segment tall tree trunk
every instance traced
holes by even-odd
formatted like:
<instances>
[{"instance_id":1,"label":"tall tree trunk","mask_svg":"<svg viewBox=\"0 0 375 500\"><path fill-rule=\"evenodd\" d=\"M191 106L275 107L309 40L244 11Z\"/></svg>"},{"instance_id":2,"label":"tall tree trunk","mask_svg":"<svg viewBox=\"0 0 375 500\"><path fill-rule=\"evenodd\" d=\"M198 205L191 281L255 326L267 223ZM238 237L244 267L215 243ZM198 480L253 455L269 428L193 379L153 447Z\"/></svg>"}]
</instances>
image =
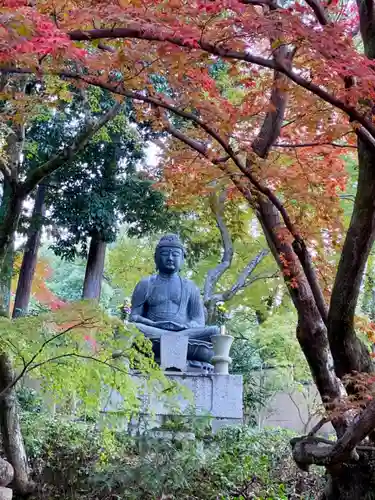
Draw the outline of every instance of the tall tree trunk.
<instances>
[{"instance_id":1,"label":"tall tree trunk","mask_svg":"<svg viewBox=\"0 0 375 500\"><path fill-rule=\"evenodd\" d=\"M322 500L375 500L375 456L373 452L361 453L359 461L352 460L342 464L338 464L327 468L329 475L328 480Z\"/></svg>"},{"instance_id":2,"label":"tall tree trunk","mask_svg":"<svg viewBox=\"0 0 375 500\"><path fill-rule=\"evenodd\" d=\"M14 469L14 478L13 485L15 490L21 495L25 495L31 492L33 488L33 484L29 478L29 468L20 425L18 404L14 387L6 392L0 401L0 425L3 448L8 461L11 463ZM12 363L9 357L6 353L0 353L0 390L3 391L12 381L14 377Z\"/></svg>"},{"instance_id":3,"label":"tall tree trunk","mask_svg":"<svg viewBox=\"0 0 375 500\"><path fill-rule=\"evenodd\" d=\"M312 375L324 404L340 398L344 393L342 384L336 376L333 367L333 360L329 348L327 330L317 306L311 289L298 258L289 242L277 237L282 226L278 211L268 199L260 196L258 200L258 208L257 215L267 239L269 247L282 271L292 299L298 314L297 338L308 362ZM292 287L287 281L291 278L295 278L295 283ZM280 260L280 255L284 256L285 261ZM285 268L286 262L288 266L288 274Z\"/></svg>"},{"instance_id":4,"label":"tall tree trunk","mask_svg":"<svg viewBox=\"0 0 375 500\"><path fill-rule=\"evenodd\" d=\"M29 480L29 472L23 440L19 422L17 402L14 388L5 393L0 400L0 427L5 455L14 468L14 487L21 495L29 492L32 484ZM14 239L22 206L22 200L10 184L4 181L4 189L1 206L0 239L4 244L0 249L2 266L0 272L0 315L9 317L10 292L13 267L13 249ZM0 352L0 393L8 386L14 377L11 360L6 352Z\"/></svg>"},{"instance_id":5,"label":"tall tree trunk","mask_svg":"<svg viewBox=\"0 0 375 500\"><path fill-rule=\"evenodd\" d=\"M104 267L106 247L106 242L101 239L100 235L96 232L91 239L84 280L82 298L85 299L94 299L98 300L100 299Z\"/></svg>"},{"instance_id":6,"label":"tall tree trunk","mask_svg":"<svg viewBox=\"0 0 375 500\"><path fill-rule=\"evenodd\" d=\"M375 239L375 162L374 149L365 144L359 138L358 145L359 173L356 197L350 224L345 240L332 293L328 322L328 331L330 346L334 360L336 373L340 378L354 371L365 372L371 372L374 368L365 345L356 336L354 325L355 312L366 263Z\"/></svg>"},{"instance_id":7,"label":"tall tree trunk","mask_svg":"<svg viewBox=\"0 0 375 500\"><path fill-rule=\"evenodd\" d=\"M18 280L14 306L13 311L13 318L25 315L28 311L32 285L33 280L36 267L41 236L42 228L41 217L45 216L45 194L46 188L44 184L40 184L37 190L34 208L31 221L31 225L28 236Z\"/></svg>"}]
</instances>

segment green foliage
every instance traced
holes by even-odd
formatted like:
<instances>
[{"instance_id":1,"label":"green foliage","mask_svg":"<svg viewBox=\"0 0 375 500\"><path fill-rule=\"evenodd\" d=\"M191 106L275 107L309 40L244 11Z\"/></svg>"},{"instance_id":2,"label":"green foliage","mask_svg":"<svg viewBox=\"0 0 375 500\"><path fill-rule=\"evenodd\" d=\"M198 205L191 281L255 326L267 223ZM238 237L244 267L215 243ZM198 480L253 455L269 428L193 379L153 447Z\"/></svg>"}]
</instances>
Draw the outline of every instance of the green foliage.
<instances>
[{"instance_id":1,"label":"green foliage","mask_svg":"<svg viewBox=\"0 0 375 500\"><path fill-rule=\"evenodd\" d=\"M131 375L131 370L138 370L144 377L145 389L161 396L167 389L172 391L173 385L165 378L153 359L151 344L142 334L132 327L125 328L122 322L115 318L105 315L99 307L93 303L85 301L73 304L56 311L33 316L22 317L12 321L6 318L0 318L0 348L11 356L20 382L25 375L40 382L42 393L47 394L49 399L63 407L67 405L78 414L97 415L106 403L109 391L115 391L122 397L122 413L127 414L137 413L139 406L139 384ZM115 358L112 353L117 353Z\"/></svg>"},{"instance_id":2,"label":"green foliage","mask_svg":"<svg viewBox=\"0 0 375 500\"><path fill-rule=\"evenodd\" d=\"M259 412L264 407L275 392L275 385L273 379L267 379L264 375L263 369L265 364L262 355L262 349L255 340L259 329L259 325L257 317L255 313L248 310L244 310L236 313L227 325L230 332L234 337L234 340L231 351L232 363L231 372L241 374L243 378L243 396L244 414L247 422L252 425L256 425Z\"/></svg>"},{"instance_id":3,"label":"green foliage","mask_svg":"<svg viewBox=\"0 0 375 500\"><path fill-rule=\"evenodd\" d=\"M135 286L141 277L155 273L154 251L157 241L157 237L150 237L139 239L133 238L129 238L126 234L122 234L118 239L114 245L109 248L106 270L114 287L118 287L123 290L125 297L131 296Z\"/></svg>"},{"instance_id":4,"label":"green foliage","mask_svg":"<svg viewBox=\"0 0 375 500\"><path fill-rule=\"evenodd\" d=\"M40 249L40 256L47 261L52 273L44 279L49 289L60 298L65 301L71 302L80 300L82 295L82 284L84 279L86 263L84 259L77 257L72 261L68 261L55 255L53 251L47 247L48 243ZM110 308L115 292L110 284L104 279L102 283L100 302L101 306L106 309Z\"/></svg>"},{"instance_id":5,"label":"green foliage","mask_svg":"<svg viewBox=\"0 0 375 500\"><path fill-rule=\"evenodd\" d=\"M145 158L145 148L147 137L144 128L135 126L131 113L125 108L93 137L79 154L51 177L47 191L48 219L43 222L50 223L61 231L54 230L55 242L52 247L57 254L67 259L72 259L79 254L87 256L87 240L95 234L103 241L108 242L114 241L119 225L125 221L129 224L129 234L140 235L168 226L169 216L166 209L164 195L153 187L155 180L148 173L140 171L140 167ZM70 102L60 106L52 113L49 121L41 120L34 121L28 131L27 153L24 166L25 170L31 170L42 163L63 144L72 142L79 126L86 115L103 113L114 104L113 98L106 92L94 88L87 91L87 100L83 99L80 93L74 92Z\"/></svg>"},{"instance_id":6,"label":"green foliage","mask_svg":"<svg viewBox=\"0 0 375 500\"><path fill-rule=\"evenodd\" d=\"M133 438L125 434L100 430L97 426L83 422L73 422L43 414L39 415L23 412L22 426L38 489L33 499L100 500L116 499L129 500L156 500L162 498L185 500L226 500L243 498L263 500L285 500L295 493L297 480L301 483L299 474L290 457L289 439L293 436L290 432L277 429L259 431L246 427L228 428L209 438L194 441L175 439L157 439L149 435ZM319 477L312 475L308 485L309 491L299 498L316 499L321 482Z\"/></svg>"},{"instance_id":7,"label":"green foliage","mask_svg":"<svg viewBox=\"0 0 375 500\"><path fill-rule=\"evenodd\" d=\"M277 369L280 387L284 388L296 382L306 382L311 380L310 372L306 361L296 338L296 332L297 318L294 311L278 311L268 317L266 321L262 323L255 333L254 337L255 345L259 348L263 362L269 367Z\"/></svg>"}]
</instances>

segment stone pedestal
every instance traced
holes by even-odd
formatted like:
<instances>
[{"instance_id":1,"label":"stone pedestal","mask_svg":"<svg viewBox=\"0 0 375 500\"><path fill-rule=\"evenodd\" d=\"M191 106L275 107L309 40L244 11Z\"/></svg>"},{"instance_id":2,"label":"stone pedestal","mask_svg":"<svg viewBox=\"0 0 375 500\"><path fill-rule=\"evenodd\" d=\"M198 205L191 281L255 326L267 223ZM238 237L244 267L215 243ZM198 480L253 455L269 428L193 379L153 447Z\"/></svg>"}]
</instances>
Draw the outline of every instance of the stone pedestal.
<instances>
[{"instance_id":1,"label":"stone pedestal","mask_svg":"<svg viewBox=\"0 0 375 500\"><path fill-rule=\"evenodd\" d=\"M12 500L13 494L12 489L5 487L0 487L0 500Z\"/></svg>"},{"instance_id":2,"label":"stone pedestal","mask_svg":"<svg viewBox=\"0 0 375 500\"><path fill-rule=\"evenodd\" d=\"M162 369L169 369L174 368L182 371L186 371L186 364L188 345L188 337L187 337L173 333L169 334L164 334L160 339L160 365Z\"/></svg>"},{"instance_id":3,"label":"stone pedestal","mask_svg":"<svg viewBox=\"0 0 375 500\"><path fill-rule=\"evenodd\" d=\"M13 480L14 476L14 471L12 465L8 462L2 458L0 458L0 486L7 486Z\"/></svg>"},{"instance_id":4,"label":"stone pedestal","mask_svg":"<svg viewBox=\"0 0 375 500\"><path fill-rule=\"evenodd\" d=\"M153 394L142 395L143 406L139 416L131 424L138 433L143 430L161 427L165 421L176 416L181 416L203 418L211 417L212 428L214 432L224 425L237 425L242 423L243 415L243 381L241 375L229 375L170 372L165 373L167 377L179 383L186 389L181 391L182 395L171 396L162 400ZM113 393L104 412L116 415L116 409L120 408L122 400L117 393ZM139 379L140 387L142 386L142 376L133 375Z\"/></svg>"}]
</instances>

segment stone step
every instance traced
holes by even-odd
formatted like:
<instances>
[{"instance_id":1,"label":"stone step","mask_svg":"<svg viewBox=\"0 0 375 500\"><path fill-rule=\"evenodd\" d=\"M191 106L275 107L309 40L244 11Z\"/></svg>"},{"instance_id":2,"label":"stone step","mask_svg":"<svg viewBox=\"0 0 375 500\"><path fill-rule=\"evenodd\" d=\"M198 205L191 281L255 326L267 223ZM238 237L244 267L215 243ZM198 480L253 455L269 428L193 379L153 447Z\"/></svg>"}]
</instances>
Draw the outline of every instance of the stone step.
<instances>
[{"instance_id":1,"label":"stone step","mask_svg":"<svg viewBox=\"0 0 375 500\"><path fill-rule=\"evenodd\" d=\"M4 487L0 487L0 500L12 500L13 494L13 493L12 489Z\"/></svg>"}]
</instances>

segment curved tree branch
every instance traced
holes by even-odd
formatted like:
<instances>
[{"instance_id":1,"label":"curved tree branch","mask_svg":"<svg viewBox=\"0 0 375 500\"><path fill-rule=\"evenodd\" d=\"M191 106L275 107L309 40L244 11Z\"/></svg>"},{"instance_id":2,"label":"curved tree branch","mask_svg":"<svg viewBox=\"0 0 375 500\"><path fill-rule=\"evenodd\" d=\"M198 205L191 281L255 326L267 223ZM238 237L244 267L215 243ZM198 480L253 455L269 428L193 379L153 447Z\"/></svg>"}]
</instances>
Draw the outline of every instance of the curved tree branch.
<instances>
[{"instance_id":1,"label":"curved tree branch","mask_svg":"<svg viewBox=\"0 0 375 500\"><path fill-rule=\"evenodd\" d=\"M343 462L350 459L358 460L358 454L355 448L375 429L375 401L372 401L352 423L340 439L336 442L332 442L311 436L307 436L300 438L295 438L290 441L293 449L293 456L296 462L305 469L307 465L313 464L327 466Z\"/></svg>"},{"instance_id":2,"label":"curved tree branch","mask_svg":"<svg viewBox=\"0 0 375 500\"><path fill-rule=\"evenodd\" d=\"M305 0L308 5L310 6L314 13L317 19L322 26L326 25L330 22L327 14L324 8L321 3L317 0Z\"/></svg>"},{"instance_id":3,"label":"curved tree branch","mask_svg":"<svg viewBox=\"0 0 375 500\"><path fill-rule=\"evenodd\" d=\"M89 120L84 128L81 132L75 139L71 145L67 146L59 153L37 168L32 170L26 178L25 181L18 186L18 192L20 196L25 197L46 177L51 174L65 163L69 162L76 156L78 152L82 150L94 135L98 131L107 123L118 114L122 107L122 103L116 103L112 108L95 121Z\"/></svg>"},{"instance_id":4,"label":"curved tree branch","mask_svg":"<svg viewBox=\"0 0 375 500\"><path fill-rule=\"evenodd\" d=\"M341 100L318 85L306 79L299 73L293 70L290 64L286 64L285 61L264 58L242 51L236 51L218 44L200 39L195 42L198 48L208 53L224 58L248 62L263 67L275 70L283 74L296 84L319 97L326 102L346 113L351 121L360 123L370 134L375 139L375 125L362 113L353 106ZM170 30L164 28L157 31L155 28L151 29L144 26L135 26L131 28L96 29L86 31L78 30L73 31L67 34L73 41L87 41L98 40L108 38L132 38L152 41L167 42L180 47L189 49L196 48L189 39L178 36ZM309 0L311 4L316 2Z\"/></svg>"},{"instance_id":5,"label":"curved tree branch","mask_svg":"<svg viewBox=\"0 0 375 500\"><path fill-rule=\"evenodd\" d=\"M250 261L244 268L240 274L236 282L230 289L226 291L221 294L224 301L228 301L232 298L242 289L246 288L256 281L259 277L253 279L247 280L252 274L255 269L260 263L263 259L263 258L269 254L269 249L263 249L254 257Z\"/></svg>"},{"instance_id":6,"label":"curved tree branch","mask_svg":"<svg viewBox=\"0 0 375 500\"><path fill-rule=\"evenodd\" d=\"M210 300L214 292L216 286L221 277L225 272L231 266L233 258L233 245L231 236L224 220L224 206L227 195L227 191L225 188L218 196L213 193L210 197L210 205L211 211L215 218L217 226L219 230L222 244L223 251L220 263L214 268L209 270L206 277L204 285L203 299L205 303Z\"/></svg>"}]
</instances>

